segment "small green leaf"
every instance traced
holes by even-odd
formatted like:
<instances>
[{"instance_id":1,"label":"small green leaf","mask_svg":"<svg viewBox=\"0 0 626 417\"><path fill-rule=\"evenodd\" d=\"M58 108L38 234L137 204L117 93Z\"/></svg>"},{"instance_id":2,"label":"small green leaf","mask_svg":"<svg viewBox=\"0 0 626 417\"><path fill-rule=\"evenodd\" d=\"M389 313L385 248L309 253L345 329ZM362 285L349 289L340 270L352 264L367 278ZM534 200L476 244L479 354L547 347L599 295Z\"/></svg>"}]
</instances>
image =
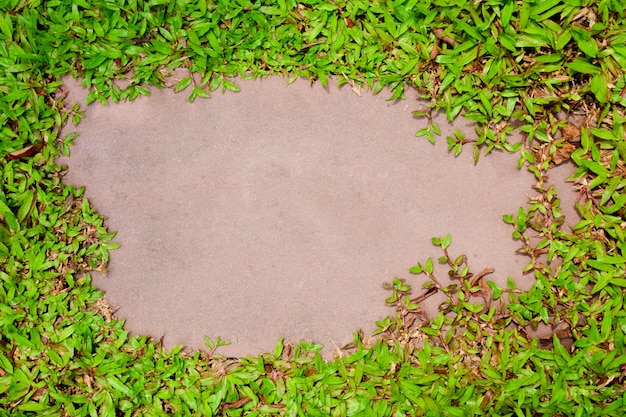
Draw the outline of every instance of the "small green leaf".
<instances>
[{"instance_id":1,"label":"small green leaf","mask_svg":"<svg viewBox=\"0 0 626 417\"><path fill-rule=\"evenodd\" d=\"M189 102L193 102L194 101L196 97L206 98L210 97L209 93L201 87L197 86L192 87L192 92L189 98Z\"/></svg>"},{"instance_id":2,"label":"small green leaf","mask_svg":"<svg viewBox=\"0 0 626 417\"><path fill-rule=\"evenodd\" d=\"M434 268L432 258L428 258L425 264L424 269L427 274L432 275L434 271Z\"/></svg>"},{"instance_id":3,"label":"small green leaf","mask_svg":"<svg viewBox=\"0 0 626 417\"><path fill-rule=\"evenodd\" d=\"M431 328L432 327L426 326L424 326L419 329L422 331L422 332L430 336L440 336L440 330Z\"/></svg>"},{"instance_id":4,"label":"small green leaf","mask_svg":"<svg viewBox=\"0 0 626 417\"><path fill-rule=\"evenodd\" d=\"M589 62L582 58L575 58L572 62L566 63L565 66L576 72L587 74L597 74L601 72L601 68Z\"/></svg>"},{"instance_id":5,"label":"small green leaf","mask_svg":"<svg viewBox=\"0 0 626 417\"><path fill-rule=\"evenodd\" d=\"M492 281L488 281L487 283L489 287L492 291L492 298L495 300L499 299L504 290L504 289L498 286Z\"/></svg>"},{"instance_id":6,"label":"small green leaf","mask_svg":"<svg viewBox=\"0 0 626 417\"><path fill-rule=\"evenodd\" d=\"M193 77L189 76L182 79L178 82L174 88L174 92L179 92L185 90L192 82L192 78Z\"/></svg>"},{"instance_id":7,"label":"small green leaf","mask_svg":"<svg viewBox=\"0 0 626 417\"><path fill-rule=\"evenodd\" d=\"M441 240L441 245L443 249L447 249L450 246L451 242L451 236L452 235L448 234Z\"/></svg>"},{"instance_id":8,"label":"small green leaf","mask_svg":"<svg viewBox=\"0 0 626 417\"><path fill-rule=\"evenodd\" d=\"M608 78L606 74L595 74L592 78L590 85L590 89L594 94L600 103L607 103L609 99L610 92L608 86Z\"/></svg>"},{"instance_id":9,"label":"small green leaf","mask_svg":"<svg viewBox=\"0 0 626 417\"><path fill-rule=\"evenodd\" d=\"M226 89L235 92L239 92L240 90L240 88L234 83L226 79L223 79L222 83L223 89L224 92L225 90Z\"/></svg>"},{"instance_id":10,"label":"small green leaf","mask_svg":"<svg viewBox=\"0 0 626 417\"><path fill-rule=\"evenodd\" d=\"M23 200L17 214L17 218L19 222L22 222L30 213L35 201L35 191L31 189L27 191L23 194Z\"/></svg>"},{"instance_id":11,"label":"small green leaf","mask_svg":"<svg viewBox=\"0 0 626 417\"><path fill-rule=\"evenodd\" d=\"M9 207L5 203L4 201L0 200L0 216L2 216L7 225L12 231L16 232L20 230L19 224L17 219Z\"/></svg>"},{"instance_id":12,"label":"small green leaf","mask_svg":"<svg viewBox=\"0 0 626 417\"><path fill-rule=\"evenodd\" d=\"M514 290L516 289L516 285L514 280L510 277L508 277L507 280L507 286L509 290Z\"/></svg>"},{"instance_id":13,"label":"small green leaf","mask_svg":"<svg viewBox=\"0 0 626 417\"><path fill-rule=\"evenodd\" d=\"M586 55L592 58L596 58L598 54L599 49L595 39L591 35L588 31L577 26L572 26L572 36L577 44L580 50Z\"/></svg>"}]
</instances>

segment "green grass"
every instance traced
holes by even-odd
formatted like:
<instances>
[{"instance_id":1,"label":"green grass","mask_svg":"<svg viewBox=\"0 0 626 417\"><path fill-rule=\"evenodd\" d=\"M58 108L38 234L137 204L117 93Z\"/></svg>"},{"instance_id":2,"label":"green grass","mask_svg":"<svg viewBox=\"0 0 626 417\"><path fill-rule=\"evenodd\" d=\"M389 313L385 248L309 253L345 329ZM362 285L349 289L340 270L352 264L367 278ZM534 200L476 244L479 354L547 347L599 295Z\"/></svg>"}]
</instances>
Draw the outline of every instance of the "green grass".
<instances>
[{"instance_id":1,"label":"green grass","mask_svg":"<svg viewBox=\"0 0 626 417\"><path fill-rule=\"evenodd\" d=\"M66 415L75 416L198 415L531 416L618 416L626 409L625 231L626 15L619 0L349 1L246 1L0 0L0 165L3 177L0 200L0 415ZM168 73L181 66L190 72L176 88L191 87L190 101L219 90L238 90L233 77L258 77L276 73L326 82L331 74L340 80L365 85L377 93L386 85L400 99L407 84L416 88L431 106L416 113L428 118L440 108L452 119L462 113L476 123L477 141L458 135L446 138L453 154L472 146L475 158L494 149L519 152L521 162L537 176L536 194L527 207L504 217L530 260L525 270L537 280L529 292L497 287L466 267L464 258L448 254L449 236L432 240L442 251L442 258L414 265L409 272L426 278L392 279L389 302L398 313L378 324L379 341L370 346L358 332L343 357L325 363L316 344L279 342L274 352L238 360L220 357L217 342L207 341L206 352L168 351L144 337L132 337L110 313L86 271L106 268L112 237L80 191L61 183L63 168L55 165L54 157L69 151L73 137L59 135L64 123L82 118L79 108L65 108L60 76L83 77L91 101L132 99L148 92L146 85L162 86ZM569 158L577 165L573 178L581 196L580 221L571 231L564 227L557 193L544 180L551 166ZM437 291L448 295L438 317L424 317L418 303ZM431 271L435 261L446 263L456 284L445 288ZM527 329L543 322L553 333L542 339L529 337ZM525 143L508 143L513 126L521 126ZM439 129L432 123L418 134L434 141ZM115 79L127 79L129 88L116 87ZM575 127L563 114L579 117Z\"/></svg>"}]
</instances>

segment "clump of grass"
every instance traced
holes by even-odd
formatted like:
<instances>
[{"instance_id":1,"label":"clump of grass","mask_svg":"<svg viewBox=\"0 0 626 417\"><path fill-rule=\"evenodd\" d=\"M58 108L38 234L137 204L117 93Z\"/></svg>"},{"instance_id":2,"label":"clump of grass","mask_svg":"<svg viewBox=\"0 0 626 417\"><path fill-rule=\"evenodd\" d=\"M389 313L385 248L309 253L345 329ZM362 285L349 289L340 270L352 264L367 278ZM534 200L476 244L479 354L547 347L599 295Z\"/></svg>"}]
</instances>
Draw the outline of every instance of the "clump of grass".
<instances>
[{"instance_id":1,"label":"clump of grass","mask_svg":"<svg viewBox=\"0 0 626 417\"><path fill-rule=\"evenodd\" d=\"M46 2L0 1L0 165L3 177L0 200L0 406L6 415L454 415L618 415L624 408L626 314L623 307L625 279L624 205L626 38L624 8L618 1L378 1L230 1L58 0ZM401 99L406 85L415 86L431 106L416 113L427 117L442 109L451 120L461 114L476 122L477 140L458 135L446 138L451 151L458 154L470 143L477 162L481 153L498 149L520 153L520 165L533 171L538 181L528 207L504 216L529 261L525 270L537 280L528 292L498 287L487 280L489 270L477 274L466 267L464 258L449 255L449 236L432 240L443 251L440 261L448 266L453 284L445 286L434 274L434 261L428 260L411 268L410 274L427 276L422 293L414 294L419 278L392 279L390 302L398 313L379 323L378 339L370 344L360 332L335 361L322 361L317 344L278 342L275 352L236 360L220 356L218 342L208 341L205 352L168 351L144 337L130 336L112 315L85 272L106 268L112 237L81 192L60 182L64 170L53 162L61 152L68 153L73 136L59 136L64 123L81 121L80 108L65 108L61 76L83 77L91 101L118 101L149 93L146 85L161 85L176 67L189 71L174 89L190 88L190 101L220 90L237 90L233 77L258 77L276 73L326 82L331 74L355 88L365 84L376 93L387 85ZM571 160L577 167L572 180L580 193L577 208L582 220L569 231L564 226L557 192L544 181L551 166ZM437 317L426 317L418 305L435 292L447 296ZM523 143L508 143L515 125L526 135ZM420 134L434 141L439 129L433 123ZM541 324L549 331L539 338L530 331ZM115 80L126 80L124 89Z\"/></svg>"}]
</instances>

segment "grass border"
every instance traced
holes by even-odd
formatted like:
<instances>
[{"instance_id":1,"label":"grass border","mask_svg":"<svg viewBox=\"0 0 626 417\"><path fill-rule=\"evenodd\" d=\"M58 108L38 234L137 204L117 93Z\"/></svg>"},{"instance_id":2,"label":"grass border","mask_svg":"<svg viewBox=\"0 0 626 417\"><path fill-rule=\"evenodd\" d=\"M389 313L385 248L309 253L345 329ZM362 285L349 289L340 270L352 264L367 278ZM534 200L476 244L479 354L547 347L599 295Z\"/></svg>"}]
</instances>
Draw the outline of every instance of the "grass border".
<instances>
[{"instance_id":1,"label":"grass border","mask_svg":"<svg viewBox=\"0 0 626 417\"><path fill-rule=\"evenodd\" d=\"M0 199L0 309L0 413L10 415L386 415L614 415L625 407L624 299L626 245L624 241L624 159L626 36L623 7L615 0L482 1L303 1L205 1L79 0L29 1L0 1L0 162L4 179ZM450 150L457 154L472 143L475 159L494 149L520 152L520 162L537 176L536 192L528 209L506 216L530 261L526 269L537 281L529 292L499 288L466 269L463 258L448 255L449 237L434 239L457 286L440 286L429 259L411 268L413 274L425 274L431 283L419 292L399 278L389 284L397 314L379 324L380 341L369 347L357 332L352 353L329 363L322 361L316 345L279 343L273 353L235 360L219 356L210 340L206 352L165 351L152 341L129 336L121 323L111 317L85 271L105 268L112 237L80 191L59 182L64 170L53 159L71 146L72 136L58 137L67 120L80 121L79 108L65 109L60 76L84 77L90 100L117 101L148 93L145 85L163 85L166 75L180 66L201 77L185 77L175 88L191 87L191 100L221 89L237 90L231 76L257 77L274 73L304 76L325 83L330 74L342 75L346 82L368 85L375 93L387 85L399 99L407 82L432 104L416 113L428 117L442 108L451 120L461 113L477 123L477 142L459 136L446 138ZM573 178L584 202L577 207L582 219L572 230L564 230L557 195L544 181L550 165L571 159L578 167ZM419 308L420 298L441 290L449 297L437 318L424 317ZM543 323L553 329L550 340L529 337L526 328ZM506 140L514 125L520 123L527 142L513 145ZM432 123L420 134L434 141L439 129ZM120 90L115 79L126 79L130 86ZM579 125L560 116L580 116ZM561 261L552 267L541 256ZM485 303L473 302L477 294Z\"/></svg>"}]
</instances>

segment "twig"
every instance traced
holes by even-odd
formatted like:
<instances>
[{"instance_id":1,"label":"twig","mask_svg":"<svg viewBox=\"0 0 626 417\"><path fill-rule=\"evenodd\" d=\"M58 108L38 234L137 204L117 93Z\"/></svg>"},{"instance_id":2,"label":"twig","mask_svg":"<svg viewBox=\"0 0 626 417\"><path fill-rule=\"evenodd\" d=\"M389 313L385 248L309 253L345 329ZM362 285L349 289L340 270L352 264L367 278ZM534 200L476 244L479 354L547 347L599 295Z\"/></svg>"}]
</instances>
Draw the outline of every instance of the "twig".
<instances>
[{"instance_id":1,"label":"twig","mask_svg":"<svg viewBox=\"0 0 626 417\"><path fill-rule=\"evenodd\" d=\"M322 44L326 42L326 40L319 40L305 45L300 48L300 51L303 51L317 45Z\"/></svg>"}]
</instances>

